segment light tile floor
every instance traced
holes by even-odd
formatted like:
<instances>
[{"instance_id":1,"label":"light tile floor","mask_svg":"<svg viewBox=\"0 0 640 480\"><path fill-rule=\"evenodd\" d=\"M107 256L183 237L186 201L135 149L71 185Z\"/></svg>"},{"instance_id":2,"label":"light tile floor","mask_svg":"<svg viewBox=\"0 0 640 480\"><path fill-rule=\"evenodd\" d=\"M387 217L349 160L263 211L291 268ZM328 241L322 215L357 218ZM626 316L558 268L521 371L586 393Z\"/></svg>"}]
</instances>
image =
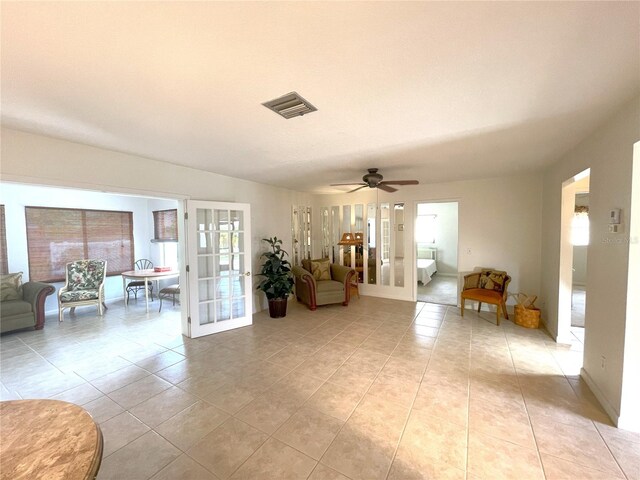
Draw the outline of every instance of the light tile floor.
<instances>
[{"instance_id":1,"label":"light tile floor","mask_svg":"<svg viewBox=\"0 0 640 480\"><path fill-rule=\"evenodd\" d=\"M265 311L255 315L253 326L195 340L181 337L178 307L145 314L141 303L127 309L113 303L103 318L87 307L60 325L51 317L42 331L22 331L0 337L2 399L44 397L58 398L83 405L101 425L106 445L99 479L133 480L138 479L386 479L450 478L469 479L640 479L640 435L614 428L578 375L581 359L581 343L568 348L556 345L543 331L523 329L506 320L498 328L491 313L467 311L463 319L456 308L361 297L346 308L339 305L320 308L314 313L293 302L285 319L270 319Z\"/></svg>"},{"instance_id":2,"label":"light tile floor","mask_svg":"<svg viewBox=\"0 0 640 480\"><path fill-rule=\"evenodd\" d=\"M458 305L458 283L457 276L447 276L437 273L431 277L431 281L425 285L418 283L417 290L417 299L420 301L453 306Z\"/></svg>"}]
</instances>

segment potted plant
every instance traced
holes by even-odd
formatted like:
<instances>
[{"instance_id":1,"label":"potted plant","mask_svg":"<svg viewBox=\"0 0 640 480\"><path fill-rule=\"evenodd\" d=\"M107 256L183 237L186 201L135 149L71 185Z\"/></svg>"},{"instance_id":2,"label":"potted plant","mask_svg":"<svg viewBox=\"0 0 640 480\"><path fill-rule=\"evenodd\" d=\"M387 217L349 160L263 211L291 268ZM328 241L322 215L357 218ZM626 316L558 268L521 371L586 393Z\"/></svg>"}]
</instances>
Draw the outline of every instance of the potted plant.
<instances>
[{"instance_id":1,"label":"potted plant","mask_svg":"<svg viewBox=\"0 0 640 480\"><path fill-rule=\"evenodd\" d=\"M269 310L271 318L277 318L286 316L287 303L288 297L293 290L294 280L291 271L291 265L289 261L284 258L289 254L281 248L282 240L275 237L262 239L270 245L271 250L260 254L266 259L258 276L264 277L257 289L264 291L267 297L269 305Z\"/></svg>"}]
</instances>

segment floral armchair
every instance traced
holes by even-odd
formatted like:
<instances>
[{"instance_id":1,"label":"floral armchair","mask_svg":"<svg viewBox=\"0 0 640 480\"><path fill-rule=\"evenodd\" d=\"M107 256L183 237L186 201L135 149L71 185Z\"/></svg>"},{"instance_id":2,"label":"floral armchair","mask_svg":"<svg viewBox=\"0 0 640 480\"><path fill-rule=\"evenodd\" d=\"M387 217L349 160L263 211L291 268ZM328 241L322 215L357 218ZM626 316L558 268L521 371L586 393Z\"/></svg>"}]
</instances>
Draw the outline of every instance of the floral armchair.
<instances>
[{"instance_id":1,"label":"floral armchair","mask_svg":"<svg viewBox=\"0 0 640 480\"><path fill-rule=\"evenodd\" d=\"M72 314L77 306L98 305L99 315L103 315L103 308L107 308L104 302L104 285L106 274L106 261L100 260L82 260L73 262L67 263L66 268L66 283L58 292L59 322L63 322L65 309L70 307Z\"/></svg>"}]
</instances>

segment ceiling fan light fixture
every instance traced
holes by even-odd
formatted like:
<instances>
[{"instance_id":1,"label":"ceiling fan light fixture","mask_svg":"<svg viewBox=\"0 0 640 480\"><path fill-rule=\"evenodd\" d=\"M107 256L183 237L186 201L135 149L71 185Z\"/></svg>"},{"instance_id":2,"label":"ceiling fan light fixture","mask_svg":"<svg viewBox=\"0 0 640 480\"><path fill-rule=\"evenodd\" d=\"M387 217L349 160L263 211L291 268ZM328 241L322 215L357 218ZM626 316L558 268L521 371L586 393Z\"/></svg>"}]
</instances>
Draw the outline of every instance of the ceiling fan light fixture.
<instances>
[{"instance_id":1,"label":"ceiling fan light fixture","mask_svg":"<svg viewBox=\"0 0 640 480\"><path fill-rule=\"evenodd\" d=\"M318 109L296 92L292 92L267 102L261 103L267 108L286 119L290 119L296 117L304 115L311 112L317 111Z\"/></svg>"}]
</instances>

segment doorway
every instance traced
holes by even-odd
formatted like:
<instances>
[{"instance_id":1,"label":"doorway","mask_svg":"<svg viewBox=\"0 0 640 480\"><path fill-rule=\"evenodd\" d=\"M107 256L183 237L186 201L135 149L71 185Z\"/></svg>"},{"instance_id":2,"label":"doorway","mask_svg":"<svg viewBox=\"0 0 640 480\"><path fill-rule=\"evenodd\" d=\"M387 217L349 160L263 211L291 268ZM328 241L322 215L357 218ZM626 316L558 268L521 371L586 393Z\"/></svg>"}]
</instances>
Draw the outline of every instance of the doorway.
<instances>
[{"instance_id":1,"label":"doorway","mask_svg":"<svg viewBox=\"0 0 640 480\"><path fill-rule=\"evenodd\" d=\"M415 277L416 299L419 301L456 306L458 301L458 202L418 202L416 208L415 233Z\"/></svg>"},{"instance_id":2,"label":"doorway","mask_svg":"<svg viewBox=\"0 0 640 480\"><path fill-rule=\"evenodd\" d=\"M590 170L587 169L563 183L562 189L561 216L561 238L558 309L558 343L584 344L587 289L587 254L589 242L589 192Z\"/></svg>"}]
</instances>

